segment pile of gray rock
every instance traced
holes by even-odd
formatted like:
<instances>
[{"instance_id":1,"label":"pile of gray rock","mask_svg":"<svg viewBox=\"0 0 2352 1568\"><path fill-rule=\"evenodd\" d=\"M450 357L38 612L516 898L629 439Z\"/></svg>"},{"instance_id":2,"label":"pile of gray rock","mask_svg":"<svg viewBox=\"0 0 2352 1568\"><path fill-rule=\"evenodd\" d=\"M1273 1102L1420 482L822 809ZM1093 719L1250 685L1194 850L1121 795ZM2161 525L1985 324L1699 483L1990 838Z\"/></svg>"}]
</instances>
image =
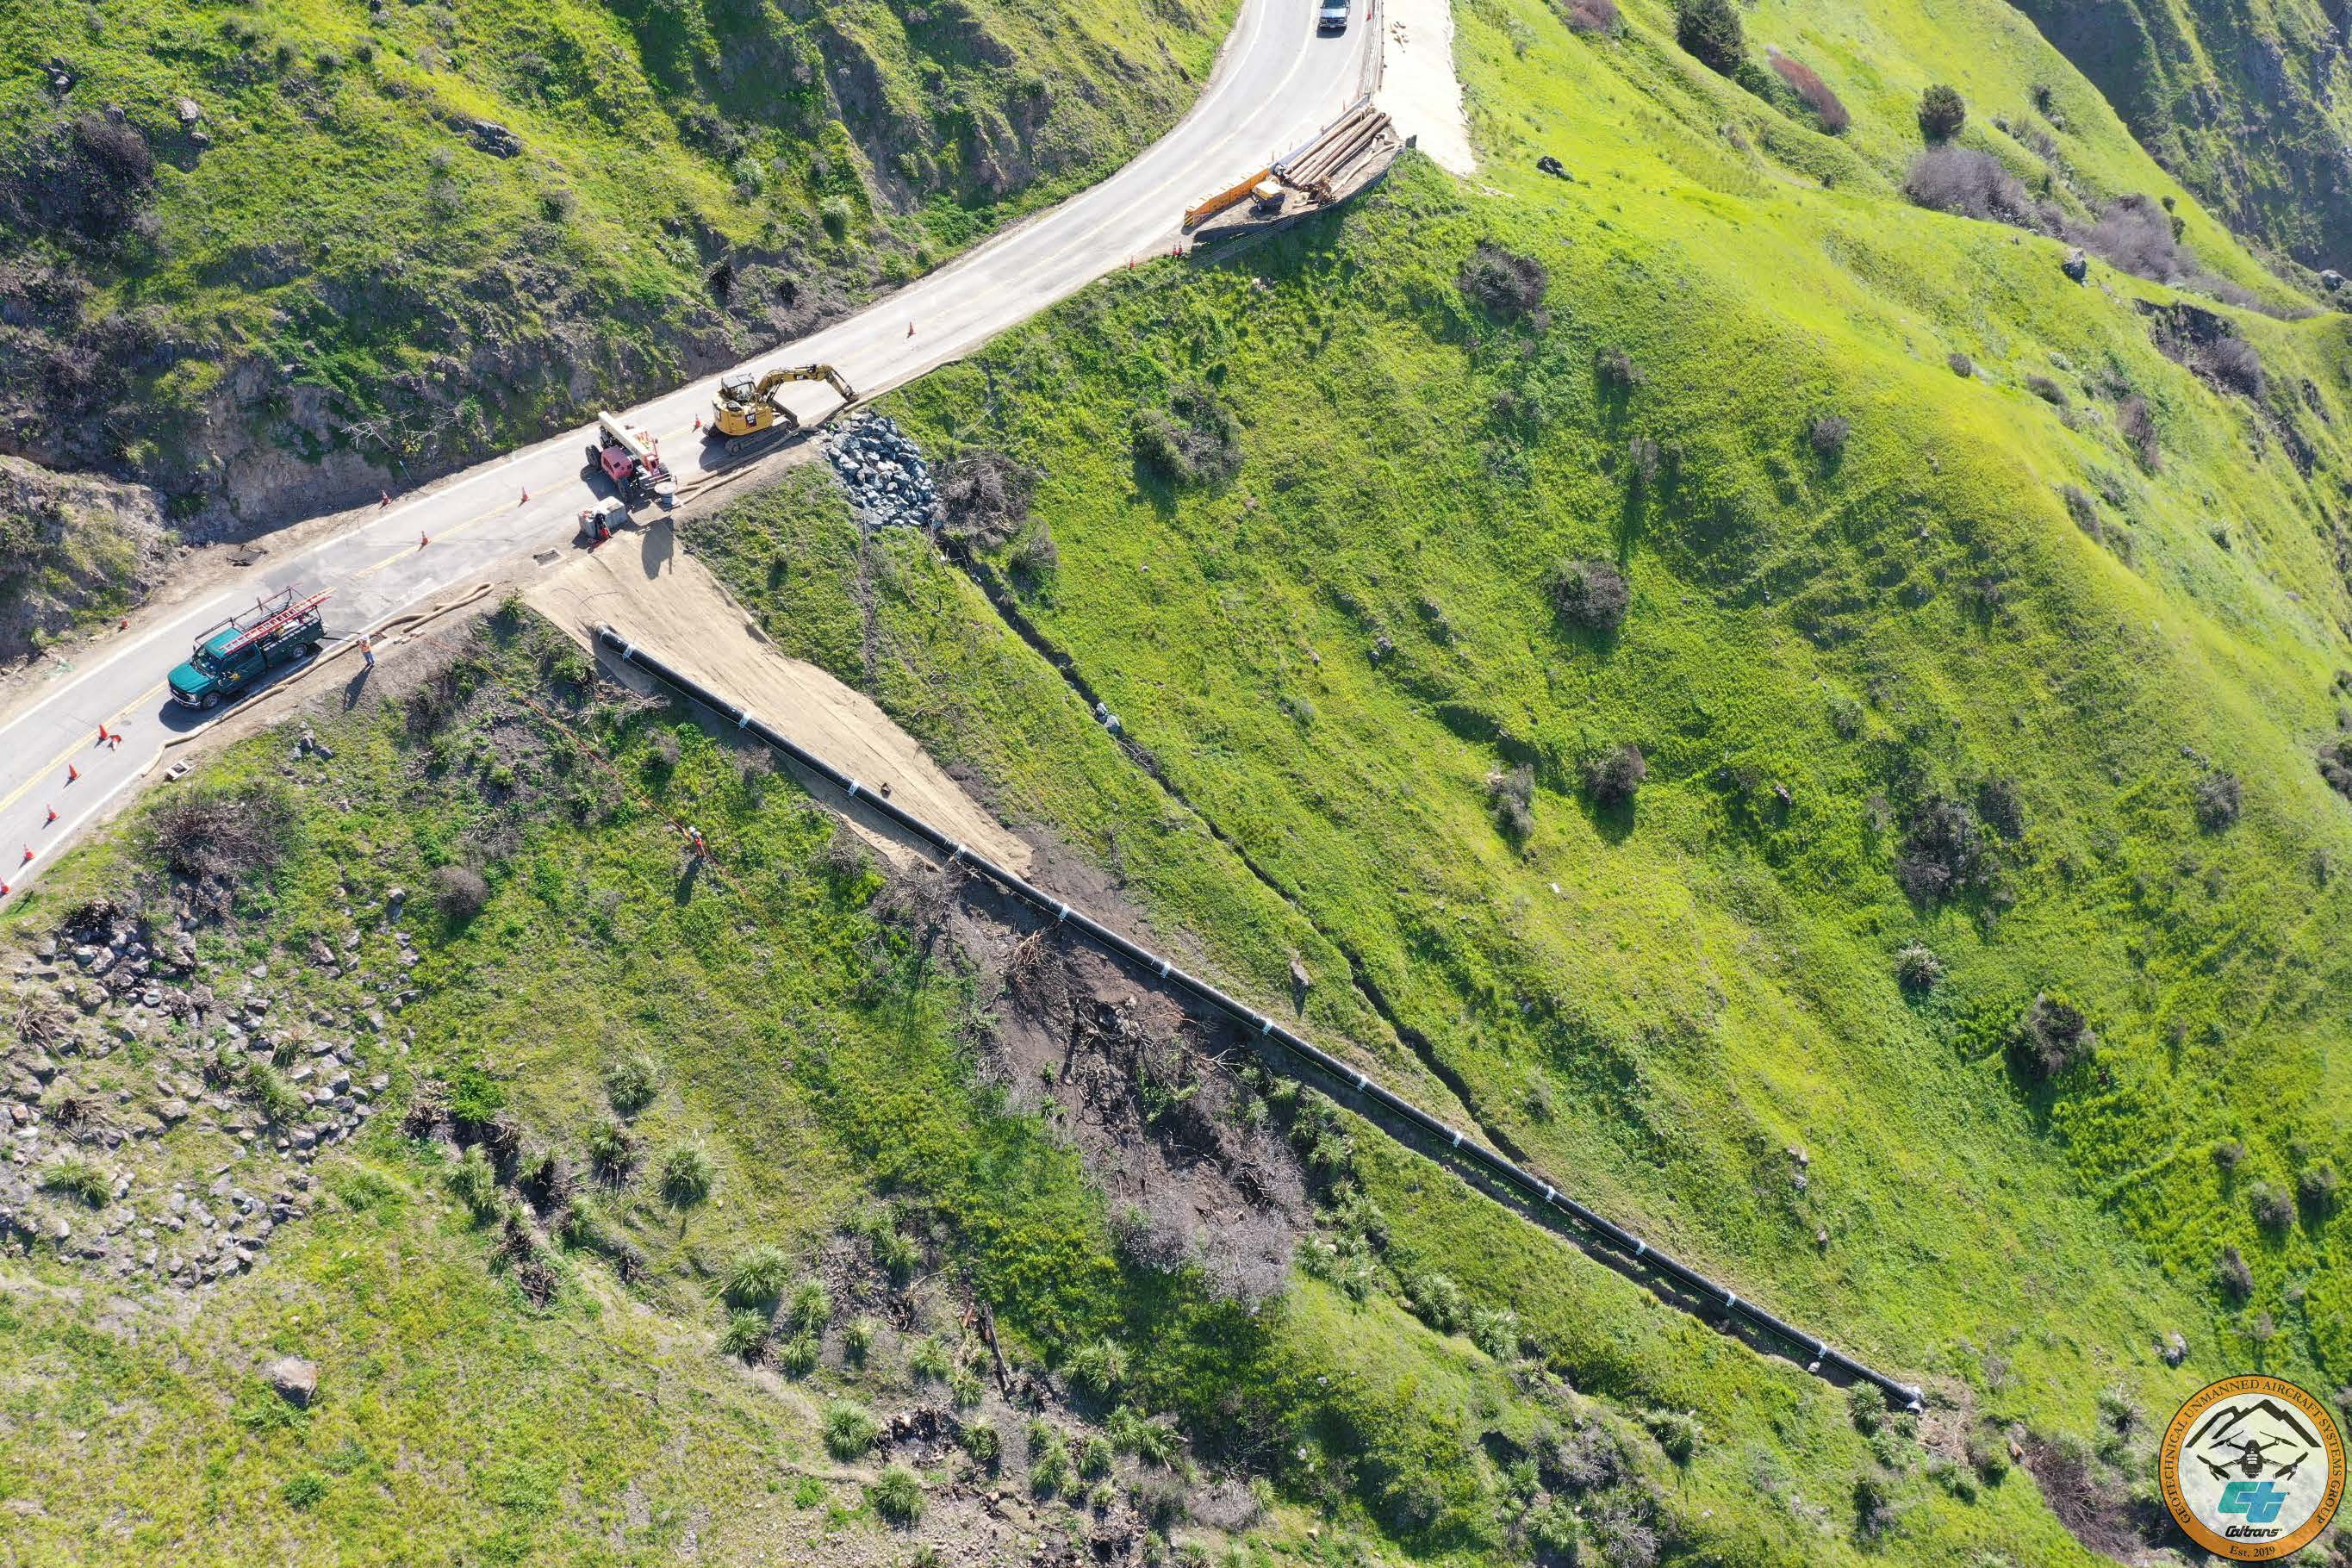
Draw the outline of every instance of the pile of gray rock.
<instances>
[{"instance_id":1,"label":"pile of gray rock","mask_svg":"<svg viewBox=\"0 0 2352 1568\"><path fill-rule=\"evenodd\" d=\"M930 527L945 520L945 509L937 497L928 466L917 445L887 416L861 416L822 442L822 449L866 525Z\"/></svg>"}]
</instances>

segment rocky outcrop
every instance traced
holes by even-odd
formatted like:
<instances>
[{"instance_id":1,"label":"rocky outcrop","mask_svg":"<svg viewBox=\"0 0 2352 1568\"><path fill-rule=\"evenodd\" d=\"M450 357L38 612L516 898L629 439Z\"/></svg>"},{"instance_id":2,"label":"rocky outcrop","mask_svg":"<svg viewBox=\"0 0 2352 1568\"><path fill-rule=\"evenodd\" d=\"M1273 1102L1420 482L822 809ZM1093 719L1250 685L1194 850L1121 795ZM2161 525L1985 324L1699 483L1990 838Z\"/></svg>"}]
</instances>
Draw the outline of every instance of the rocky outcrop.
<instances>
[{"instance_id":1,"label":"rocky outcrop","mask_svg":"<svg viewBox=\"0 0 2352 1568\"><path fill-rule=\"evenodd\" d=\"M264 1374L274 1391L289 1403L298 1407L308 1407L315 1397L319 1387L320 1375L317 1364L302 1358L289 1355L275 1360L265 1368Z\"/></svg>"},{"instance_id":2,"label":"rocky outcrop","mask_svg":"<svg viewBox=\"0 0 2352 1568\"><path fill-rule=\"evenodd\" d=\"M352 976L395 1011L412 995L404 980L416 957L389 906L367 932L355 921L336 943L316 940L307 962L275 978L266 963L237 970L199 960L197 899L188 892L167 912L132 900L86 904L16 960L0 994L0 1258L37 1252L114 1283L191 1295L266 1264L274 1237L310 1212L315 1191L312 1163L364 1128L392 1081L362 1052L387 1029L383 1008L329 1010L301 1005L308 979Z\"/></svg>"},{"instance_id":3,"label":"rocky outcrop","mask_svg":"<svg viewBox=\"0 0 2352 1568\"><path fill-rule=\"evenodd\" d=\"M144 487L87 475L55 472L22 459L0 456L0 663L20 662L47 642L85 623L121 613L145 599L173 549L155 492Z\"/></svg>"}]
</instances>

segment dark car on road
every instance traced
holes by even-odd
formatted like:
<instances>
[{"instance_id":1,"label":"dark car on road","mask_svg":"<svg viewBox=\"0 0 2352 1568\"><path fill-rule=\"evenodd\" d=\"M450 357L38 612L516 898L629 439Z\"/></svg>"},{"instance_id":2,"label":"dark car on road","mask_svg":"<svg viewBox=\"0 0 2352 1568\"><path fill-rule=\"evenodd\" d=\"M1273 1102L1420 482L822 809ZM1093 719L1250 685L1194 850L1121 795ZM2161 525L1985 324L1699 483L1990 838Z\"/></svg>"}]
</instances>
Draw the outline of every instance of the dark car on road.
<instances>
[{"instance_id":1,"label":"dark car on road","mask_svg":"<svg viewBox=\"0 0 2352 1568\"><path fill-rule=\"evenodd\" d=\"M1345 31L1349 23L1351 0L1320 0L1318 14L1318 33L1339 33Z\"/></svg>"}]
</instances>

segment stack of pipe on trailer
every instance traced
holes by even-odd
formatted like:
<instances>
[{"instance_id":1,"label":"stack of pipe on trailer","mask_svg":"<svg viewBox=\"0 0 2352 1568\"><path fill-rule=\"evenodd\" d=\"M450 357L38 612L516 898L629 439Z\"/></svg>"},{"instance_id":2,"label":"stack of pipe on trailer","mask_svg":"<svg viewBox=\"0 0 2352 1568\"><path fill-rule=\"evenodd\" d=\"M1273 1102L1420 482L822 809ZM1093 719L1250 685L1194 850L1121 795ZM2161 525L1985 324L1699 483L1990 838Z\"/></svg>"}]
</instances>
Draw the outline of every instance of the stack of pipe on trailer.
<instances>
[{"instance_id":1,"label":"stack of pipe on trailer","mask_svg":"<svg viewBox=\"0 0 2352 1568\"><path fill-rule=\"evenodd\" d=\"M1283 181L1327 204L1333 199L1332 181L1348 169L1391 129L1389 115L1367 103L1360 103L1337 121L1307 149L1274 171Z\"/></svg>"}]
</instances>

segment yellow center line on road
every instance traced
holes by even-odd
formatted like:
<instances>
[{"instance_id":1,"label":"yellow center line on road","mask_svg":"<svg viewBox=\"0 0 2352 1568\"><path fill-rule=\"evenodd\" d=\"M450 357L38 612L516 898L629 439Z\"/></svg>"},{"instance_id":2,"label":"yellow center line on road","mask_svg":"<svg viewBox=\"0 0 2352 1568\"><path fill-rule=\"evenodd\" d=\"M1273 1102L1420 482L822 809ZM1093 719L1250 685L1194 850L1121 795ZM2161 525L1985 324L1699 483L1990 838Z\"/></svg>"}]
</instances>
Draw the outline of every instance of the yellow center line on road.
<instances>
[{"instance_id":1,"label":"yellow center line on road","mask_svg":"<svg viewBox=\"0 0 2352 1568\"><path fill-rule=\"evenodd\" d=\"M507 515L521 509L519 505L513 507L502 506L489 510L444 530L440 534L421 536L428 541L445 540L494 518ZM428 545L422 542L416 546L404 546L370 565L349 574L348 582L363 578L417 553Z\"/></svg>"},{"instance_id":2,"label":"yellow center line on road","mask_svg":"<svg viewBox=\"0 0 2352 1568\"><path fill-rule=\"evenodd\" d=\"M34 785L73 760L85 748L78 739L40 769L29 775L5 797L0 797L0 812L12 807L32 789ZM165 689L165 682L159 681L145 691L133 698L110 715L110 721L140 706Z\"/></svg>"}]
</instances>

